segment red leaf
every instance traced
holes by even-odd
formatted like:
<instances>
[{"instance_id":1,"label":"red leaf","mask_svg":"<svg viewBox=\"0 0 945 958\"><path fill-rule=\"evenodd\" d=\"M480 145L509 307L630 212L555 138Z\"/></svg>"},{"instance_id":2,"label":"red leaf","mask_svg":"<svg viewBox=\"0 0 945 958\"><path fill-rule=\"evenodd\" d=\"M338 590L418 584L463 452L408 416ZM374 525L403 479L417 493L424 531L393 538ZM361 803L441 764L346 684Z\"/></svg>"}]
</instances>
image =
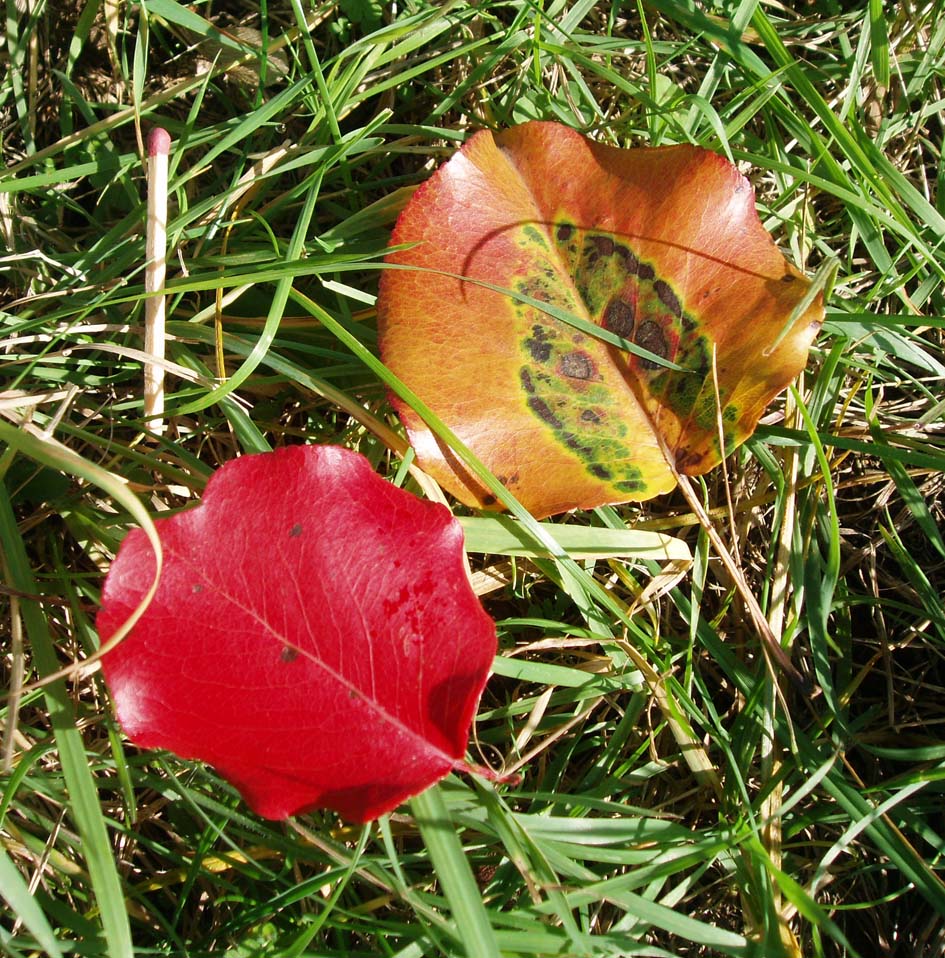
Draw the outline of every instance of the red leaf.
<instances>
[{"instance_id":1,"label":"red leaf","mask_svg":"<svg viewBox=\"0 0 945 958\"><path fill-rule=\"evenodd\" d=\"M102 665L123 729L136 744L206 761L237 786L253 809L265 817L280 818L317 806L334 808L350 819L366 821L388 811L462 764L469 728L496 650L495 627L474 596L465 572L461 527L443 506L421 500L379 478L362 456L334 446L297 446L231 461L209 480L202 506L156 522L166 559L156 597L128 637L104 657ZM141 600L153 577L154 557L144 535L135 529L127 537L106 579L98 625L104 643Z\"/></svg>"}]
</instances>

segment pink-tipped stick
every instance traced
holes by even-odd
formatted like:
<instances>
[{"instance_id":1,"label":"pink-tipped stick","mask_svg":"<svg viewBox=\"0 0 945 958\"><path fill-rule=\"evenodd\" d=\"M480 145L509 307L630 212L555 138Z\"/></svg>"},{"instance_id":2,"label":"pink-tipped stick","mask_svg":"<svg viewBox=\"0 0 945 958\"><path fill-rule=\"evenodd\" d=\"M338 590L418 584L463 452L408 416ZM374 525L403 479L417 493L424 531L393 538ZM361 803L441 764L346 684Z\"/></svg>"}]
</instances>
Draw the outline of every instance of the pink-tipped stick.
<instances>
[{"instance_id":1,"label":"pink-tipped stick","mask_svg":"<svg viewBox=\"0 0 945 958\"><path fill-rule=\"evenodd\" d=\"M154 127L150 132L147 140L148 152L149 157L160 154L165 156L169 156L171 141L170 135L164 128L158 127Z\"/></svg>"},{"instance_id":2,"label":"pink-tipped stick","mask_svg":"<svg viewBox=\"0 0 945 958\"><path fill-rule=\"evenodd\" d=\"M147 297L145 303L145 351L152 360L146 363L144 373L144 416L149 417L148 428L156 435L163 434L165 425L162 416L164 408L165 302L163 293L166 271L166 249L168 162L171 140L166 129L155 127L149 134L147 141L148 155L145 290Z\"/></svg>"}]
</instances>

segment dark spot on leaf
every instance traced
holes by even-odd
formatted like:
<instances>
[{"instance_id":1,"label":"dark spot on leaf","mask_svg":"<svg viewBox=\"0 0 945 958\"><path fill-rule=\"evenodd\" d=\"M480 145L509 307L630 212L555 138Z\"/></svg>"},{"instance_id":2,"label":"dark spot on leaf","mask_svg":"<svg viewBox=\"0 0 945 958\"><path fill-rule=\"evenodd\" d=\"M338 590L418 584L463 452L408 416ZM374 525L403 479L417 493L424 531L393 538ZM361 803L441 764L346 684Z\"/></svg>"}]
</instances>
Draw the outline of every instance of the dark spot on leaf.
<instances>
[{"instance_id":1,"label":"dark spot on leaf","mask_svg":"<svg viewBox=\"0 0 945 958\"><path fill-rule=\"evenodd\" d=\"M691 332L697 328L698 324L696 320L695 320L687 314L682 314L682 327L685 332Z\"/></svg>"},{"instance_id":2,"label":"dark spot on leaf","mask_svg":"<svg viewBox=\"0 0 945 958\"><path fill-rule=\"evenodd\" d=\"M608 236L595 236L590 239L597 251L602 256L612 256L615 249L615 245L613 239Z\"/></svg>"},{"instance_id":3,"label":"dark spot on leaf","mask_svg":"<svg viewBox=\"0 0 945 958\"><path fill-rule=\"evenodd\" d=\"M583 457L591 457L594 453L594 448L582 443L578 437L573 433L563 433L561 438L566 446Z\"/></svg>"},{"instance_id":4,"label":"dark spot on leaf","mask_svg":"<svg viewBox=\"0 0 945 958\"><path fill-rule=\"evenodd\" d=\"M655 275L655 271L651 265L644 263L640 263L637 270L637 274L640 278L642 280L648 281L653 279Z\"/></svg>"},{"instance_id":5,"label":"dark spot on leaf","mask_svg":"<svg viewBox=\"0 0 945 958\"><path fill-rule=\"evenodd\" d=\"M535 392L535 387L528 369L523 367L520 371L520 380L523 388L527 393L532 394Z\"/></svg>"},{"instance_id":6,"label":"dark spot on leaf","mask_svg":"<svg viewBox=\"0 0 945 958\"><path fill-rule=\"evenodd\" d=\"M558 226L556 235L559 242L567 242L571 237L574 227L568 224L562 224Z\"/></svg>"},{"instance_id":7,"label":"dark spot on leaf","mask_svg":"<svg viewBox=\"0 0 945 958\"><path fill-rule=\"evenodd\" d=\"M198 594L202 592L204 588L202 584L194 584L192 587L192 594Z\"/></svg>"},{"instance_id":8,"label":"dark spot on leaf","mask_svg":"<svg viewBox=\"0 0 945 958\"><path fill-rule=\"evenodd\" d=\"M639 327L635 339L635 344L662 358L667 358L668 345L660 325L652 320L648 320ZM649 359L639 358L639 364L646 369L659 369L659 364Z\"/></svg>"},{"instance_id":9,"label":"dark spot on leaf","mask_svg":"<svg viewBox=\"0 0 945 958\"><path fill-rule=\"evenodd\" d=\"M540 281L536 279L532 284L524 283L518 285L518 292L522 295L543 303L549 301L548 291L542 285Z\"/></svg>"},{"instance_id":10,"label":"dark spot on leaf","mask_svg":"<svg viewBox=\"0 0 945 958\"><path fill-rule=\"evenodd\" d=\"M552 350L549 340L549 336L546 329L540 325L537 324L532 327L532 336L525 340L525 345L533 359L537 362L545 362L550 358Z\"/></svg>"},{"instance_id":11,"label":"dark spot on leaf","mask_svg":"<svg viewBox=\"0 0 945 958\"><path fill-rule=\"evenodd\" d=\"M688 413L695 403L702 387L702 381L694 376L682 375L675 378L672 387L675 396L671 406L678 412Z\"/></svg>"},{"instance_id":12,"label":"dark spot on leaf","mask_svg":"<svg viewBox=\"0 0 945 958\"><path fill-rule=\"evenodd\" d=\"M579 351L574 351L563 355L560 365L560 370L562 374L570 378L582 380L588 380L597 375L596 365L586 353Z\"/></svg>"},{"instance_id":13,"label":"dark spot on leaf","mask_svg":"<svg viewBox=\"0 0 945 958\"><path fill-rule=\"evenodd\" d=\"M619 481L614 484L615 488L622 492L633 493L642 492L646 490L646 483L641 480L635 479L628 479Z\"/></svg>"},{"instance_id":14,"label":"dark spot on leaf","mask_svg":"<svg viewBox=\"0 0 945 958\"><path fill-rule=\"evenodd\" d=\"M672 288L663 279L657 279L653 285L654 290L659 298L663 303L675 316L682 317L682 308L679 300Z\"/></svg>"},{"instance_id":15,"label":"dark spot on leaf","mask_svg":"<svg viewBox=\"0 0 945 958\"><path fill-rule=\"evenodd\" d=\"M685 452L678 455L676 459L676 468L681 472L687 471L696 467L700 464L705 457L705 453Z\"/></svg>"},{"instance_id":16,"label":"dark spot on leaf","mask_svg":"<svg viewBox=\"0 0 945 958\"><path fill-rule=\"evenodd\" d=\"M785 274L781 279L781 283L789 284L795 282L796 278L793 274Z\"/></svg>"},{"instance_id":17,"label":"dark spot on leaf","mask_svg":"<svg viewBox=\"0 0 945 958\"><path fill-rule=\"evenodd\" d=\"M606 306L603 316L603 327L624 339L632 339L635 320L635 308L633 304L615 296Z\"/></svg>"},{"instance_id":18,"label":"dark spot on leaf","mask_svg":"<svg viewBox=\"0 0 945 958\"><path fill-rule=\"evenodd\" d=\"M519 482L520 476L517 471L510 475L499 475L496 477L501 484L507 488L513 486Z\"/></svg>"},{"instance_id":19,"label":"dark spot on leaf","mask_svg":"<svg viewBox=\"0 0 945 958\"><path fill-rule=\"evenodd\" d=\"M605 466L601 464L593 464L589 470L594 476L602 480L610 480L612 477L612 472Z\"/></svg>"},{"instance_id":20,"label":"dark spot on leaf","mask_svg":"<svg viewBox=\"0 0 945 958\"><path fill-rule=\"evenodd\" d=\"M531 396L528 401L528 405L531 409L542 421L556 429L562 428L563 424L544 400L536 396Z\"/></svg>"},{"instance_id":21,"label":"dark spot on leaf","mask_svg":"<svg viewBox=\"0 0 945 958\"><path fill-rule=\"evenodd\" d=\"M594 409L586 409L582 411L580 418L583 422L594 423L598 423L601 421L601 417Z\"/></svg>"},{"instance_id":22,"label":"dark spot on leaf","mask_svg":"<svg viewBox=\"0 0 945 958\"><path fill-rule=\"evenodd\" d=\"M301 523L295 523L291 528L289 533L290 537L294 538L300 536L302 532L302 527Z\"/></svg>"},{"instance_id":23,"label":"dark spot on leaf","mask_svg":"<svg viewBox=\"0 0 945 958\"><path fill-rule=\"evenodd\" d=\"M281 650L280 657L280 661L284 663L289 663L295 660L299 654L299 650L286 646Z\"/></svg>"},{"instance_id":24,"label":"dark spot on leaf","mask_svg":"<svg viewBox=\"0 0 945 958\"><path fill-rule=\"evenodd\" d=\"M483 505L487 506L494 505L497 500L495 496L491 494L485 494L482 498Z\"/></svg>"},{"instance_id":25,"label":"dark spot on leaf","mask_svg":"<svg viewBox=\"0 0 945 958\"><path fill-rule=\"evenodd\" d=\"M632 251L628 247L618 243L615 247L615 253L624 260L624 268L632 275L638 273L640 266L639 260Z\"/></svg>"},{"instance_id":26,"label":"dark spot on leaf","mask_svg":"<svg viewBox=\"0 0 945 958\"><path fill-rule=\"evenodd\" d=\"M360 693L354 689L349 689L348 696L349 694L349 699L354 700L359 700L361 697Z\"/></svg>"}]
</instances>

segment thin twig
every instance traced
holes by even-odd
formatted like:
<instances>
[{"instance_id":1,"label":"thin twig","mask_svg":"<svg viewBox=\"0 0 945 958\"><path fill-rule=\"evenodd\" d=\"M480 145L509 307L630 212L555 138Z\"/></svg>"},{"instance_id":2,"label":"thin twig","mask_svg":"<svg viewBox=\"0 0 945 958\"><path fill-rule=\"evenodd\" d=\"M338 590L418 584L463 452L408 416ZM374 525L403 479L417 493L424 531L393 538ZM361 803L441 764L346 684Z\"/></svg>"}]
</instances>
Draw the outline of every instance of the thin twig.
<instances>
[{"instance_id":1,"label":"thin twig","mask_svg":"<svg viewBox=\"0 0 945 958\"><path fill-rule=\"evenodd\" d=\"M144 416L150 431L157 435L164 433L164 368L162 364L165 352L165 297L163 292L166 272L166 255L168 160L170 147L170 135L162 127L153 128L148 137L148 187L146 232L145 305L145 351L155 361L144 364Z\"/></svg>"},{"instance_id":2,"label":"thin twig","mask_svg":"<svg viewBox=\"0 0 945 958\"><path fill-rule=\"evenodd\" d=\"M9 595L9 604L11 620L10 633L11 640L10 651L11 666L10 671L10 689L7 701L7 719L3 729L2 744L2 764L0 764L0 772L5 775L9 775L13 767L13 754L18 715L22 692L24 673L24 656L22 628L19 606L19 596L12 591Z\"/></svg>"},{"instance_id":3,"label":"thin twig","mask_svg":"<svg viewBox=\"0 0 945 958\"><path fill-rule=\"evenodd\" d=\"M727 464L726 439L722 405L719 386L716 343L712 345L712 377L716 409L716 419L724 487L728 511L729 524L733 550L733 555L737 561L740 553L735 518L735 513Z\"/></svg>"},{"instance_id":4,"label":"thin twig","mask_svg":"<svg viewBox=\"0 0 945 958\"><path fill-rule=\"evenodd\" d=\"M799 690L805 693L809 692L809 684L792 662L775 637L754 595L748 586L741 571L702 505L687 476L677 473L679 488L699 520L716 552L732 579L745 605L757 633L762 642L762 648L774 675L773 663L777 663L782 672L787 675Z\"/></svg>"},{"instance_id":5,"label":"thin twig","mask_svg":"<svg viewBox=\"0 0 945 958\"><path fill-rule=\"evenodd\" d=\"M774 712L781 691L777 686L781 676L774 676L771 681L776 684L766 690L766 707L763 714L764 732L760 741L760 750L762 781L771 787L761 804L762 830L761 835L764 846L774 867L781 870L783 863L782 806L784 795L784 784L781 778L782 749L776 735ZM769 606L768 623L776 640L782 647L791 589L791 559L796 515L799 462L796 449L789 447L785 451L783 468L786 480L783 511L777 544ZM775 913L779 916L782 939L787 940L792 934L787 922L795 915L796 907L790 902L785 906L781 888L777 883L772 883L772 901ZM789 392L786 398L785 423L787 428L793 428L796 420L796 410L793 395ZM790 722L790 713L786 712L784 718Z\"/></svg>"}]
</instances>

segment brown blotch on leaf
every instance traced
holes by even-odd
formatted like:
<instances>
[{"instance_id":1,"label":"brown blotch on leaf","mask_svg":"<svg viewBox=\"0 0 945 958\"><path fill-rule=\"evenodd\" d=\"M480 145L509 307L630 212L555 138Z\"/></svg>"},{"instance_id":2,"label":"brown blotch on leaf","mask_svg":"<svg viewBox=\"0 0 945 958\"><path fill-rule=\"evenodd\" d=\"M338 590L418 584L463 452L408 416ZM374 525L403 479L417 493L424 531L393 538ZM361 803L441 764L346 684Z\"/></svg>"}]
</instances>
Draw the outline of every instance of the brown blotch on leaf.
<instances>
[{"instance_id":1,"label":"brown blotch on leaf","mask_svg":"<svg viewBox=\"0 0 945 958\"><path fill-rule=\"evenodd\" d=\"M556 429L563 429L563 423L555 414L549 405L542 398L535 396L531 396L528 401L528 406L542 421Z\"/></svg>"},{"instance_id":2,"label":"brown blotch on leaf","mask_svg":"<svg viewBox=\"0 0 945 958\"><path fill-rule=\"evenodd\" d=\"M562 356L560 367L560 373L570 378L582 380L589 380L597 376L597 367L592 358L582 351L573 351Z\"/></svg>"},{"instance_id":3,"label":"brown blotch on leaf","mask_svg":"<svg viewBox=\"0 0 945 958\"><path fill-rule=\"evenodd\" d=\"M682 317L682 306L674 290L664 280L658 279L653 284L654 290L659 298L672 314L678 317Z\"/></svg>"},{"instance_id":4,"label":"brown blotch on leaf","mask_svg":"<svg viewBox=\"0 0 945 958\"><path fill-rule=\"evenodd\" d=\"M300 536L302 532L302 527L301 523L295 523L291 528L289 533L290 537L294 538Z\"/></svg>"},{"instance_id":5,"label":"brown blotch on leaf","mask_svg":"<svg viewBox=\"0 0 945 958\"><path fill-rule=\"evenodd\" d=\"M290 663L299 657L299 650L286 646L281 650L280 657L280 661L284 663Z\"/></svg>"},{"instance_id":6,"label":"brown blotch on leaf","mask_svg":"<svg viewBox=\"0 0 945 958\"><path fill-rule=\"evenodd\" d=\"M683 472L698 467L705 457L704 451L699 453L693 452L684 452L677 455L675 464L678 471Z\"/></svg>"},{"instance_id":7,"label":"brown blotch on leaf","mask_svg":"<svg viewBox=\"0 0 945 958\"><path fill-rule=\"evenodd\" d=\"M549 294L541 279L536 276L529 282L525 282L518 285L517 291L522 295L543 303L549 301Z\"/></svg>"},{"instance_id":8,"label":"brown blotch on leaf","mask_svg":"<svg viewBox=\"0 0 945 958\"><path fill-rule=\"evenodd\" d=\"M662 329L659 324L652 320L648 320L640 325L635 338L636 345L662 358L667 358L668 350L668 344ZM638 357L639 364L646 369L659 369L659 364L646 358Z\"/></svg>"},{"instance_id":9,"label":"brown blotch on leaf","mask_svg":"<svg viewBox=\"0 0 945 958\"><path fill-rule=\"evenodd\" d=\"M632 339L635 321L635 308L633 304L615 296L606 306L603 315L603 325L605 329L624 339Z\"/></svg>"},{"instance_id":10,"label":"brown blotch on leaf","mask_svg":"<svg viewBox=\"0 0 945 958\"><path fill-rule=\"evenodd\" d=\"M612 256L615 250L615 244L613 238L606 236L594 236L590 240L596 248L598 253L603 256Z\"/></svg>"},{"instance_id":11,"label":"brown blotch on leaf","mask_svg":"<svg viewBox=\"0 0 945 958\"><path fill-rule=\"evenodd\" d=\"M578 436L571 432L563 434L561 437L566 447L575 452L583 458L589 458L593 456L594 450L592 447L582 443Z\"/></svg>"},{"instance_id":12,"label":"brown blotch on leaf","mask_svg":"<svg viewBox=\"0 0 945 958\"><path fill-rule=\"evenodd\" d=\"M639 271L640 263L637 257L627 246L620 244L616 244L614 251L617 255L623 259L624 267L629 274L636 275Z\"/></svg>"},{"instance_id":13,"label":"brown blotch on leaf","mask_svg":"<svg viewBox=\"0 0 945 958\"><path fill-rule=\"evenodd\" d=\"M549 340L550 338L546 329L540 325L536 324L532 328L532 336L526 339L524 343L532 358L537 362L547 362L551 355L552 349Z\"/></svg>"},{"instance_id":14,"label":"brown blotch on leaf","mask_svg":"<svg viewBox=\"0 0 945 958\"><path fill-rule=\"evenodd\" d=\"M571 224L562 224L557 227L556 237L559 242L566 242L571 238L574 228Z\"/></svg>"}]
</instances>

